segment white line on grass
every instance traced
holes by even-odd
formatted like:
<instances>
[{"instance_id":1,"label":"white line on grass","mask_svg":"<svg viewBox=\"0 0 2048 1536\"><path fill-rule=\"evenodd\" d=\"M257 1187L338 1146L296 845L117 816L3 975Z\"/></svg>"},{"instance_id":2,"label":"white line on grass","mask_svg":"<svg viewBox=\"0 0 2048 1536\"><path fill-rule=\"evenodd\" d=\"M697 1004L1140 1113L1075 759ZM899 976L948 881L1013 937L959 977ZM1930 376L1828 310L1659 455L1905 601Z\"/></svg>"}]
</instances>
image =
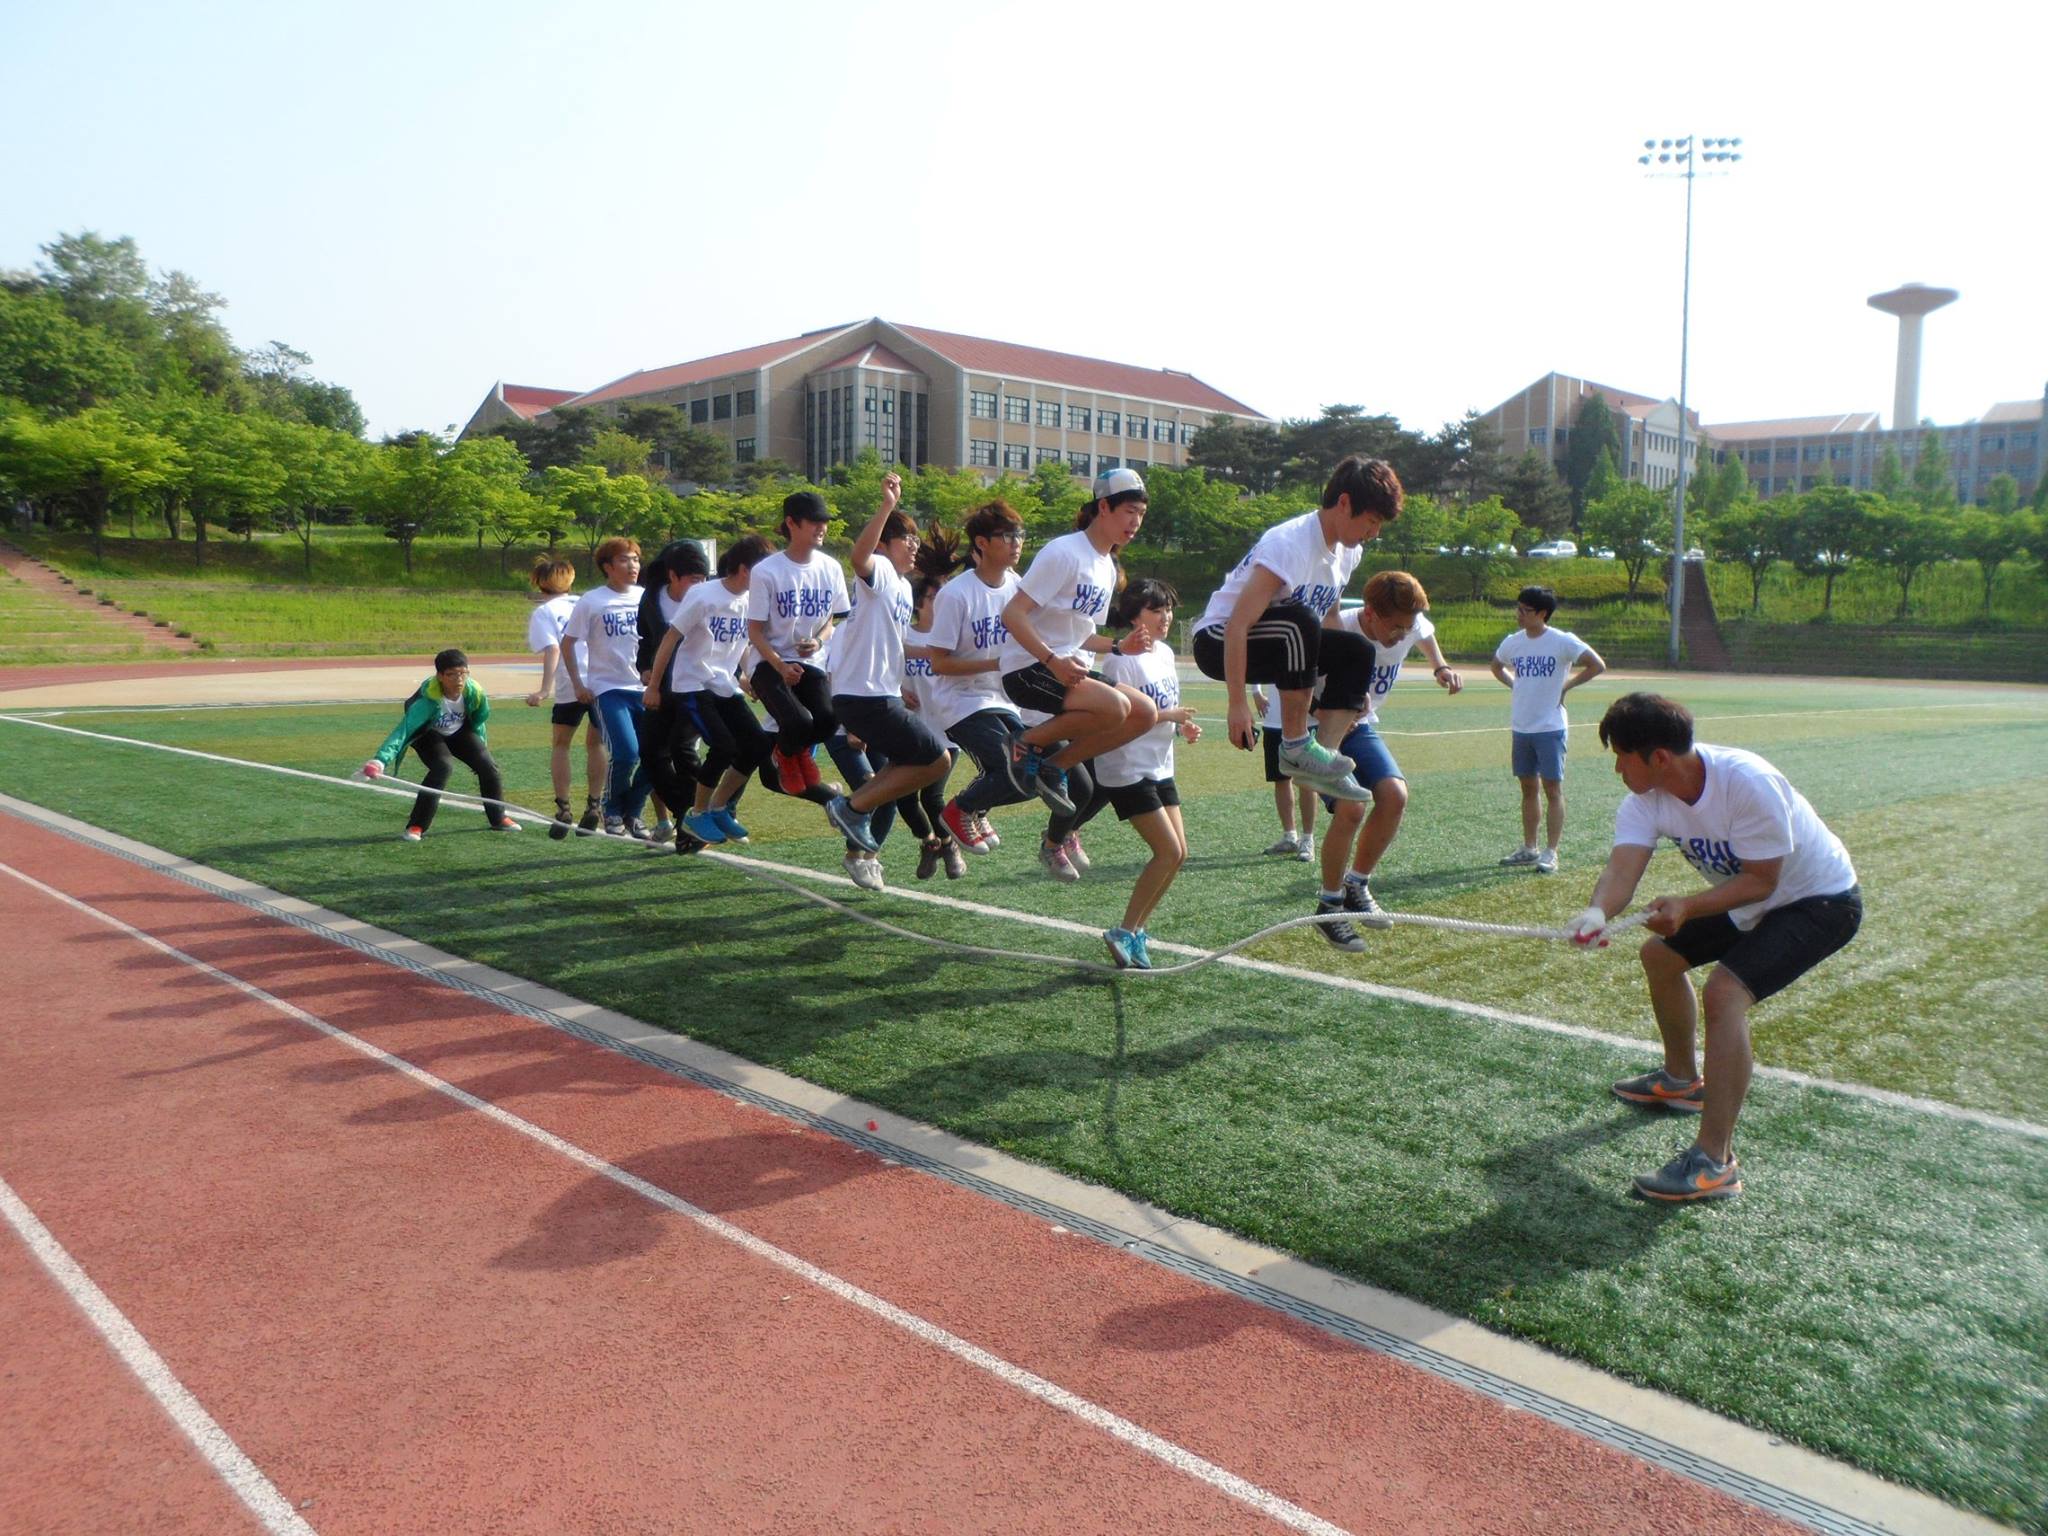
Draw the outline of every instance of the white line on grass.
<instances>
[{"instance_id":1,"label":"white line on grass","mask_svg":"<svg viewBox=\"0 0 2048 1536\"><path fill-rule=\"evenodd\" d=\"M1695 724L1710 727L1722 721L1743 721L1782 718L1803 718L1888 712L1921 712L1934 710L1979 709L2003 711L2014 707L1994 701L1970 701L1953 703L1892 706L1862 706L1828 710L1806 710L1695 716ZM1396 730L1374 726L1379 735L1390 738L1416 738L1447 737L1477 734L1506 734L1511 728L1506 724L1497 726L1435 730ZM1571 731L1597 730L1598 722L1581 722L1568 726ZM1196 720L1208 723L1224 723L1225 717L1196 716Z\"/></svg>"},{"instance_id":2,"label":"white line on grass","mask_svg":"<svg viewBox=\"0 0 2048 1536\"><path fill-rule=\"evenodd\" d=\"M284 1536L314 1536L313 1529L181 1382L130 1321L85 1272L5 1180L0 1177L0 1211L35 1257L217 1474L269 1532Z\"/></svg>"},{"instance_id":3,"label":"white line on grass","mask_svg":"<svg viewBox=\"0 0 2048 1536\"><path fill-rule=\"evenodd\" d=\"M1078 1419L1187 1476L1215 1488L1289 1528L1322 1536L1347 1536L1343 1529L1113 1412L842 1279L545 1130L267 992L0 861L0 870L34 889L266 1005L432 1091L437 1092L795 1276L1028 1395ZM311 1531L286 1505L283 1513L295 1523L270 1529Z\"/></svg>"}]
</instances>

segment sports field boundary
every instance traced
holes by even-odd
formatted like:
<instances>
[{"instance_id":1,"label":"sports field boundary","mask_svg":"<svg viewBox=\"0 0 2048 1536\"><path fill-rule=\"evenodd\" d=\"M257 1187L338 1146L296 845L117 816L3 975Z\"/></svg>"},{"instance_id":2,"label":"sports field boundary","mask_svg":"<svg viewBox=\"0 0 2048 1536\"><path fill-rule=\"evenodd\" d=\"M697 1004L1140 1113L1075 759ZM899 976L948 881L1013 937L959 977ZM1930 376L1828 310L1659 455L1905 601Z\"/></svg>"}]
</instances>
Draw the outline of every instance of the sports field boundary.
<instances>
[{"instance_id":1,"label":"sports field boundary","mask_svg":"<svg viewBox=\"0 0 2048 1536\"><path fill-rule=\"evenodd\" d=\"M299 929L853 1144L1290 1316L1368 1349L1386 1354L1812 1529L1828 1533L1993 1532L2008 1528L1680 1401L1191 1220L1056 1173L546 987L13 797L0 794L0 807L22 820ZM1254 962L1298 980L1343 980Z\"/></svg>"}]
</instances>

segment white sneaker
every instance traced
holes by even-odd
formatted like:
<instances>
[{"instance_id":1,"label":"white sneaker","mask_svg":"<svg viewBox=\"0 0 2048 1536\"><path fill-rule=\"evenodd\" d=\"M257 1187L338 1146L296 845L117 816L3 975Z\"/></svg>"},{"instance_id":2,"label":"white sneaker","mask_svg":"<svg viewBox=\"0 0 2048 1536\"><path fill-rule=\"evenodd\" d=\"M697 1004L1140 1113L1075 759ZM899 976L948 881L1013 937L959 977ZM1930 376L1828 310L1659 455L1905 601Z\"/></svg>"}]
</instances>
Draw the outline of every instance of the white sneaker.
<instances>
[{"instance_id":1,"label":"white sneaker","mask_svg":"<svg viewBox=\"0 0 2048 1536\"><path fill-rule=\"evenodd\" d=\"M1522 846L1498 862L1504 867L1531 867L1539 864L1539 854L1533 846Z\"/></svg>"},{"instance_id":2,"label":"white sneaker","mask_svg":"<svg viewBox=\"0 0 2048 1536\"><path fill-rule=\"evenodd\" d=\"M1300 843L1296 833L1286 832L1263 852L1267 855L1295 855L1299 853Z\"/></svg>"},{"instance_id":3,"label":"white sneaker","mask_svg":"<svg viewBox=\"0 0 2048 1536\"><path fill-rule=\"evenodd\" d=\"M858 888L878 892L884 888L880 862L858 852L851 852L844 857L843 866L849 877Z\"/></svg>"},{"instance_id":4,"label":"white sneaker","mask_svg":"<svg viewBox=\"0 0 2048 1536\"><path fill-rule=\"evenodd\" d=\"M1557 872L1559 865L1558 853L1556 849L1545 849L1537 858L1535 866L1537 873L1552 874Z\"/></svg>"},{"instance_id":5,"label":"white sneaker","mask_svg":"<svg viewBox=\"0 0 2048 1536\"><path fill-rule=\"evenodd\" d=\"M1001 840L985 813L976 813L973 819L974 827L982 839L986 850L991 851L1001 846Z\"/></svg>"},{"instance_id":6,"label":"white sneaker","mask_svg":"<svg viewBox=\"0 0 2048 1536\"><path fill-rule=\"evenodd\" d=\"M1310 833L1306 833L1301 836L1295 855L1298 862L1311 863L1316 860L1316 845L1314 835Z\"/></svg>"}]
</instances>

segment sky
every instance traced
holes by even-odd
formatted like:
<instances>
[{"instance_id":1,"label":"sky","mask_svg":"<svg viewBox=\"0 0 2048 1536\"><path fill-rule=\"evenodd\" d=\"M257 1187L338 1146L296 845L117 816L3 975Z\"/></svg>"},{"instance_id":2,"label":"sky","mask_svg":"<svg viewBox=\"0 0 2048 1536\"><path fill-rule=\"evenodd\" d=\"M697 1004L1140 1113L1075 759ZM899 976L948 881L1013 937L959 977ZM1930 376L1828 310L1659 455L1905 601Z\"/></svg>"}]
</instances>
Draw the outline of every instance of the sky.
<instances>
[{"instance_id":1,"label":"sky","mask_svg":"<svg viewBox=\"0 0 2048 1536\"><path fill-rule=\"evenodd\" d=\"M1496 404L1554 369L1650 396L1679 394L1686 185L1638 166L1645 137L1741 136L1743 161L1694 185L1688 401L1710 423L1892 407L1897 323L1863 300L1908 280L1959 289L1960 301L1926 321L1920 412L1946 425L2040 393L2048 379L2048 308L2038 119L2048 8L1964 0L1937 7L1725 3L1715 7L1401 6L1273 0L1255 7L1123 3L534 3L67 3L0 0L0 87L12 142L0 162L0 268L29 268L59 232L133 236L152 268L184 270L229 301L223 320L244 348L285 340L357 396L374 434L463 424L496 381L588 390L627 373L873 317L1190 373L1276 418L1352 402L1422 430Z\"/></svg>"}]
</instances>

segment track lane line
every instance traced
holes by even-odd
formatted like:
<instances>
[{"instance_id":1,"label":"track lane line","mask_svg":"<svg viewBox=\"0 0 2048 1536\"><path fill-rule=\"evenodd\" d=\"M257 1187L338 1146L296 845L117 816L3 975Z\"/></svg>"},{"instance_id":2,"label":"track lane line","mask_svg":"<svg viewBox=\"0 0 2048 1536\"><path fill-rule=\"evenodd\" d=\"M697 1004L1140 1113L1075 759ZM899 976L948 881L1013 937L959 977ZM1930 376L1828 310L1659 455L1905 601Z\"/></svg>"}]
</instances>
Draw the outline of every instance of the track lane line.
<instances>
[{"instance_id":1,"label":"track lane line","mask_svg":"<svg viewBox=\"0 0 2048 1536\"><path fill-rule=\"evenodd\" d=\"M49 1274L227 1486L273 1536L317 1536L312 1527L179 1380L160 1356L0 1175L0 1213Z\"/></svg>"},{"instance_id":2,"label":"track lane line","mask_svg":"<svg viewBox=\"0 0 2048 1536\"><path fill-rule=\"evenodd\" d=\"M858 1309L1161 1462L1176 1471L1229 1496L1287 1528L1317 1536L1348 1536L1344 1529L1049 1380L1012 1363L697 1206L286 1001L1 861L0 873L280 1013L429 1090L442 1095ZM276 1499L277 1513L294 1523L271 1525L272 1513L230 1482L273 1531L312 1536L312 1531L210 1418L204 1419L218 1439ZM148 1351L158 1373L182 1394L159 1357ZM6 1210L12 1222L16 1205L31 1223L35 1217L15 1199ZM121 1325L145 1351L149 1347L122 1318ZM93 1293L115 1318L120 1315L94 1286ZM208 1444L187 1429L204 1453ZM205 1412L185 1393L193 1411ZM72 1264L80 1281L92 1283Z\"/></svg>"}]
</instances>

